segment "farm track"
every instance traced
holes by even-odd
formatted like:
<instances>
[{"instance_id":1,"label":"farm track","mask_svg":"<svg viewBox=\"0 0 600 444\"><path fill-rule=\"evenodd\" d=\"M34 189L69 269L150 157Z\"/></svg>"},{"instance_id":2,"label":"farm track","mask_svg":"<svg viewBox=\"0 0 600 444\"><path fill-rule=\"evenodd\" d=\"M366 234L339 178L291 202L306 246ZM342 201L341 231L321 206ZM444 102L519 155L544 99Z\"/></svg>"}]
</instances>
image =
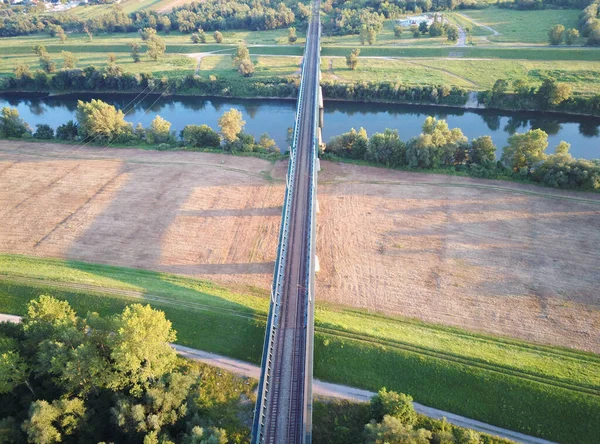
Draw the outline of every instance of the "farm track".
<instances>
[{"instance_id":1,"label":"farm track","mask_svg":"<svg viewBox=\"0 0 600 444\"><path fill-rule=\"evenodd\" d=\"M384 339L366 334L360 334L335 328L320 326L316 323L315 332L331 335L336 338L353 340L376 346L385 346L397 350L409 352L425 356L518 378L529 380L551 386L600 397L600 387L592 385L577 384L558 378L552 378L542 374L490 363L480 359L468 358L454 354L390 339ZM149 302L157 304L200 311L206 311L245 319L266 321L267 315L250 311L246 313L236 310L188 301L171 299L138 291L101 287L93 285L54 281L1 274L0 281L16 282L27 285L44 286L60 289L82 291L103 294L107 294ZM580 355L576 356L568 351L531 348L501 340L480 339L486 342L506 344L517 346L540 353L587 362L600 363L600 357L591 356L587 359ZM479 339L466 335L460 335L472 339Z\"/></svg>"}]
</instances>

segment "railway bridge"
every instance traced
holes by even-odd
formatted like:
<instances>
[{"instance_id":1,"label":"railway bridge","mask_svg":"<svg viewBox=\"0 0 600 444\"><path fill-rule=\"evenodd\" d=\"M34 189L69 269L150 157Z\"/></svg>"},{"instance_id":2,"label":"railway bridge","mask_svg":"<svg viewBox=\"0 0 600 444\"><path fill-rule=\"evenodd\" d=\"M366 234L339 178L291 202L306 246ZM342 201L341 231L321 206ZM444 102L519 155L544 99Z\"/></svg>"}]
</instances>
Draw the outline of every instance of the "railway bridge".
<instances>
[{"instance_id":1,"label":"railway bridge","mask_svg":"<svg viewBox=\"0 0 600 444\"><path fill-rule=\"evenodd\" d=\"M318 205L316 198L317 173L319 169L318 151L320 140L320 111L322 107L322 93L319 85L320 73L320 0L314 0L307 34L290 156L280 232L262 360L260 377L252 430L252 443L285 444L311 443L312 429L312 399L315 272L319 265L315 253L315 218Z\"/></svg>"}]
</instances>

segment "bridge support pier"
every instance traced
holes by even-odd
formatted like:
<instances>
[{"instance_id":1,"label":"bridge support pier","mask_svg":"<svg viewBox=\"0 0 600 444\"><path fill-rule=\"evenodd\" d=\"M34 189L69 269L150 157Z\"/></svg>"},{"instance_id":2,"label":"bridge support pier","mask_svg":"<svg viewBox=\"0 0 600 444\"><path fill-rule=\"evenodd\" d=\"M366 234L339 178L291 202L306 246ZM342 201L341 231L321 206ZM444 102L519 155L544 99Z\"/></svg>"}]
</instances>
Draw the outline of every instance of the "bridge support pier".
<instances>
[{"instance_id":1,"label":"bridge support pier","mask_svg":"<svg viewBox=\"0 0 600 444\"><path fill-rule=\"evenodd\" d=\"M317 255L315 253L315 273L319 272L320 270L320 265L319 260Z\"/></svg>"}]
</instances>

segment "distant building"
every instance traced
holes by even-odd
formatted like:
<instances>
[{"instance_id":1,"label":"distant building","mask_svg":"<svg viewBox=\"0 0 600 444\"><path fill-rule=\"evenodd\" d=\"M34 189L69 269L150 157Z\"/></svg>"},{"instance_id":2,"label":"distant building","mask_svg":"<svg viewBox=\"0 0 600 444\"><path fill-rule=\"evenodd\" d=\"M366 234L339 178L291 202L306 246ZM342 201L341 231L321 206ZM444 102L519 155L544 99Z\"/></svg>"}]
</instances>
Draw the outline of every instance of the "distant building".
<instances>
[{"instance_id":1,"label":"distant building","mask_svg":"<svg viewBox=\"0 0 600 444\"><path fill-rule=\"evenodd\" d=\"M397 21L399 25L405 27L409 27L413 25L418 25L424 21L430 26L434 23L434 17L431 15L418 15L416 16L409 16L404 19L401 19Z\"/></svg>"}]
</instances>

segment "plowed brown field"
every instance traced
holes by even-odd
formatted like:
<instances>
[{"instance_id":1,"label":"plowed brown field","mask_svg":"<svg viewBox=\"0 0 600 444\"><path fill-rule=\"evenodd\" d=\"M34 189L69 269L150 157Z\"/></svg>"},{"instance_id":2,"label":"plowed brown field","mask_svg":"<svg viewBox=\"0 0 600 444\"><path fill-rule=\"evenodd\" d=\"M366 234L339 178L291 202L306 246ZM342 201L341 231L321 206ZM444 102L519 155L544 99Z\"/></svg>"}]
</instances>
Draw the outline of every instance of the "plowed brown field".
<instances>
[{"instance_id":1,"label":"plowed brown field","mask_svg":"<svg viewBox=\"0 0 600 444\"><path fill-rule=\"evenodd\" d=\"M520 184L411 173L325 162L319 177L318 252L321 270L317 277L317 299L525 339L600 352L600 194L572 193ZM71 146L1 141L0 146L0 252L64 258L165 271L216 280L232 286L269 288L277 244L286 162L273 164L257 159L214 154L91 148L73 150Z\"/></svg>"}]
</instances>

